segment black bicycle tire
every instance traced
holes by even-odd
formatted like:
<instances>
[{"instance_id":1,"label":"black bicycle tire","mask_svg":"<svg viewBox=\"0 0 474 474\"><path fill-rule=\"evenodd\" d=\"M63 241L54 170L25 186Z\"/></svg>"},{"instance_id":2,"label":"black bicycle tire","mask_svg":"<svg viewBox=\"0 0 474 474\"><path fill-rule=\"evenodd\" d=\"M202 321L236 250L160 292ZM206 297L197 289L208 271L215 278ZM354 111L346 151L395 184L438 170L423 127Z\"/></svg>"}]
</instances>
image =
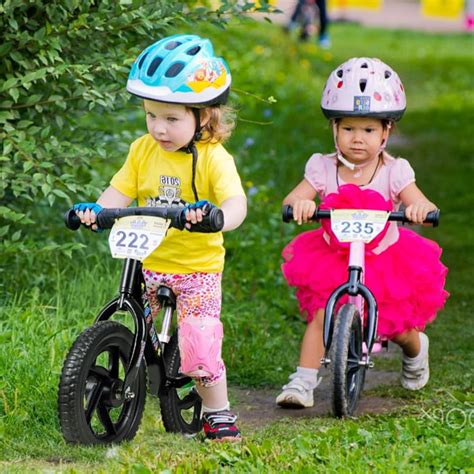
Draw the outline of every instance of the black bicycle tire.
<instances>
[{"instance_id":1,"label":"black bicycle tire","mask_svg":"<svg viewBox=\"0 0 474 474\"><path fill-rule=\"evenodd\" d=\"M202 427L200 417L201 401L196 399L196 403L194 407L192 423L187 423L182 416L179 407L179 401L177 389L171 386L160 390L159 397L163 424L167 432L180 433L187 435L194 435L200 431ZM175 377L179 375L180 361L177 332L176 330L166 345L164 352L164 362L166 369L171 376ZM199 398L196 391L195 396Z\"/></svg>"},{"instance_id":2,"label":"black bicycle tire","mask_svg":"<svg viewBox=\"0 0 474 474\"><path fill-rule=\"evenodd\" d=\"M350 366L351 370L355 371L351 377L354 377L354 386L349 394L348 388L349 345L353 336L357 338L355 351L357 352L357 357L358 361L362 359L362 349L363 335L361 318L357 309L353 304L345 304L339 310L336 317L330 353L331 367L331 379L332 401L333 412L335 416L339 418L352 416L356 409L358 400L360 397L365 379L365 373L366 367L362 365L356 365L353 361Z\"/></svg>"},{"instance_id":3,"label":"black bicycle tire","mask_svg":"<svg viewBox=\"0 0 474 474\"><path fill-rule=\"evenodd\" d=\"M116 436L99 438L91 429L85 417L83 404L82 402L90 364L102 352L96 352L103 344L120 342L128 346L128 358L130 354L134 336L124 325L114 321L101 321L84 330L75 341L65 358L58 388L58 411L61 430L66 441L72 443L89 445L94 444L118 443L124 441L133 439L139 427L144 409L147 387L145 363L142 363L136 379L132 386L134 387L135 397L129 401L125 402L130 413L124 416L125 421L123 429Z\"/></svg>"}]
</instances>

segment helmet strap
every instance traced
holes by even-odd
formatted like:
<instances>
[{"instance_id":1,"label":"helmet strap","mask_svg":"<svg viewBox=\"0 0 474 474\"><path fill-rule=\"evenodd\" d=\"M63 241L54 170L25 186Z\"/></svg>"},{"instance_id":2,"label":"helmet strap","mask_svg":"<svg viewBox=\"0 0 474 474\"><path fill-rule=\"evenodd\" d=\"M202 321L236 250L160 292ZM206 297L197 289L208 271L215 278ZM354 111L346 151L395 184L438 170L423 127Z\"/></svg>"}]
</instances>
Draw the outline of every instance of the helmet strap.
<instances>
[{"instance_id":1,"label":"helmet strap","mask_svg":"<svg viewBox=\"0 0 474 474\"><path fill-rule=\"evenodd\" d=\"M192 157L192 188L195 200L195 202L199 201L199 197L197 191L196 185L195 184L195 180L197 163L198 155L197 150L195 145L193 144L191 149Z\"/></svg>"},{"instance_id":2,"label":"helmet strap","mask_svg":"<svg viewBox=\"0 0 474 474\"><path fill-rule=\"evenodd\" d=\"M195 131L193 136L190 142L185 146L180 149L186 153L192 153L192 147L194 146L195 142L199 141L202 137L202 133L200 121L200 113L198 108L194 107L191 108L195 118Z\"/></svg>"},{"instance_id":3,"label":"helmet strap","mask_svg":"<svg viewBox=\"0 0 474 474\"><path fill-rule=\"evenodd\" d=\"M194 143L201 139L202 135L200 120L200 113L198 108L192 106L192 110L195 118L196 125L195 126L195 132L190 142L184 147L180 149L188 154L192 154L192 182L191 184L194 196L196 202L199 201L199 197L197 191L195 183L195 179L197 166L198 154L197 149Z\"/></svg>"}]
</instances>

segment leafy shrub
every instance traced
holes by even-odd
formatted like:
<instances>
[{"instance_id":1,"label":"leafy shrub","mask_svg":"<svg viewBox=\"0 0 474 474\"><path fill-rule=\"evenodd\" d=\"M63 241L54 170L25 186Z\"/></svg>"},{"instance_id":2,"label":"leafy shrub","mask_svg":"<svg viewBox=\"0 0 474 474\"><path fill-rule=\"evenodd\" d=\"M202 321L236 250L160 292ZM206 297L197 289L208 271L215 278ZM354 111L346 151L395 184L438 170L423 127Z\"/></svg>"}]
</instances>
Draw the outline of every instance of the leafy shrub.
<instances>
[{"instance_id":1,"label":"leafy shrub","mask_svg":"<svg viewBox=\"0 0 474 474\"><path fill-rule=\"evenodd\" d=\"M0 187L0 249L4 262L24 261L25 256L43 254L47 258L53 252L69 252L74 245L61 243L62 228L58 210L66 208L75 200L95 196L104 183L96 169L117 156L117 134L109 122L106 132L83 117L106 116L121 110L129 99L124 87L130 66L140 51L150 43L169 33L170 29L181 27L193 32L198 22L209 22L223 26L231 15L239 15L253 7L253 2L222 1L216 11L211 11L211 2L154 0L57 0L53 1L7 0L0 4L0 55L4 76L0 82L0 137L2 141ZM266 2L260 2L262 12L268 9Z\"/></svg>"}]
</instances>

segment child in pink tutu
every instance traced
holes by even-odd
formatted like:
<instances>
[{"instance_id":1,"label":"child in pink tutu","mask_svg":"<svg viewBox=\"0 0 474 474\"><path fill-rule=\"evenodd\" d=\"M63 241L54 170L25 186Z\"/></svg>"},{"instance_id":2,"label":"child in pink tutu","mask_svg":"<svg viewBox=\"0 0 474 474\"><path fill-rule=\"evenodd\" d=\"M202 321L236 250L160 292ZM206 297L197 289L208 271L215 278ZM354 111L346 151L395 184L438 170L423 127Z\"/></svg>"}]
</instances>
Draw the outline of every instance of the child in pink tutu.
<instances>
[{"instance_id":1,"label":"child in pink tutu","mask_svg":"<svg viewBox=\"0 0 474 474\"><path fill-rule=\"evenodd\" d=\"M282 202L293 207L294 220L299 224L307 222L316 209L315 196L321 200L320 208L347 208L397 210L403 203L406 215L413 223L422 223L428 212L436 210L436 205L429 201L416 185L413 169L405 159L392 157L385 150L393 122L399 120L405 111L406 103L404 88L396 72L378 59L352 58L333 71L327 81L321 100L322 113L332 122L336 152L327 155L313 154L306 164L304 178ZM428 337L423 331L427 323L433 321L449 295L444 288L447 269L440 261L441 249L436 243L420 236L411 230L390 221L382 234L366 246L366 266L365 283L373 292L379 307L378 335L399 345L403 351L401 385L408 390L420 390L429 380ZM286 407L313 407L313 391L321 381L318 372L324 351L322 334L325 303L332 291L347 280L348 244L341 244L331 231L329 221L323 220L321 228L302 233L284 248L282 271L289 285L295 286L301 312L306 316L307 324L301 347L299 365L276 399L278 405Z\"/></svg>"}]
</instances>

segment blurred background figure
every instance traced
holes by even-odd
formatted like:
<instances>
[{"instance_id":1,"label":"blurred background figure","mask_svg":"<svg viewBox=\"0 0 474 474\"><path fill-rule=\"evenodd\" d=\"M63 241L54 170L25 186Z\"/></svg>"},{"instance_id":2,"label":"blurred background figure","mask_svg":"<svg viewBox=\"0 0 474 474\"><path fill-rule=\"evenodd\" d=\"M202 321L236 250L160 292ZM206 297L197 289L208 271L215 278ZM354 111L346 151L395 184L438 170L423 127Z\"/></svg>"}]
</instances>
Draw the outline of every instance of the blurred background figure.
<instances>
[{"instance_id":1,"label":"blurred background figure","mask_svg":"<svg viewBox=\"0 0 474 474\"><path fill-rule=\"evenodd\" d=\"M290 32L300 27L300 39L306 41L318 32L318 43L321 48L328 49L331 45L330 39L328 33L329 20L327 14L326 0L298 0L290 19L289 23L286 25L285 29ZM316 19L319 16L319 26Z\"/></svg>"}]
</instances>

